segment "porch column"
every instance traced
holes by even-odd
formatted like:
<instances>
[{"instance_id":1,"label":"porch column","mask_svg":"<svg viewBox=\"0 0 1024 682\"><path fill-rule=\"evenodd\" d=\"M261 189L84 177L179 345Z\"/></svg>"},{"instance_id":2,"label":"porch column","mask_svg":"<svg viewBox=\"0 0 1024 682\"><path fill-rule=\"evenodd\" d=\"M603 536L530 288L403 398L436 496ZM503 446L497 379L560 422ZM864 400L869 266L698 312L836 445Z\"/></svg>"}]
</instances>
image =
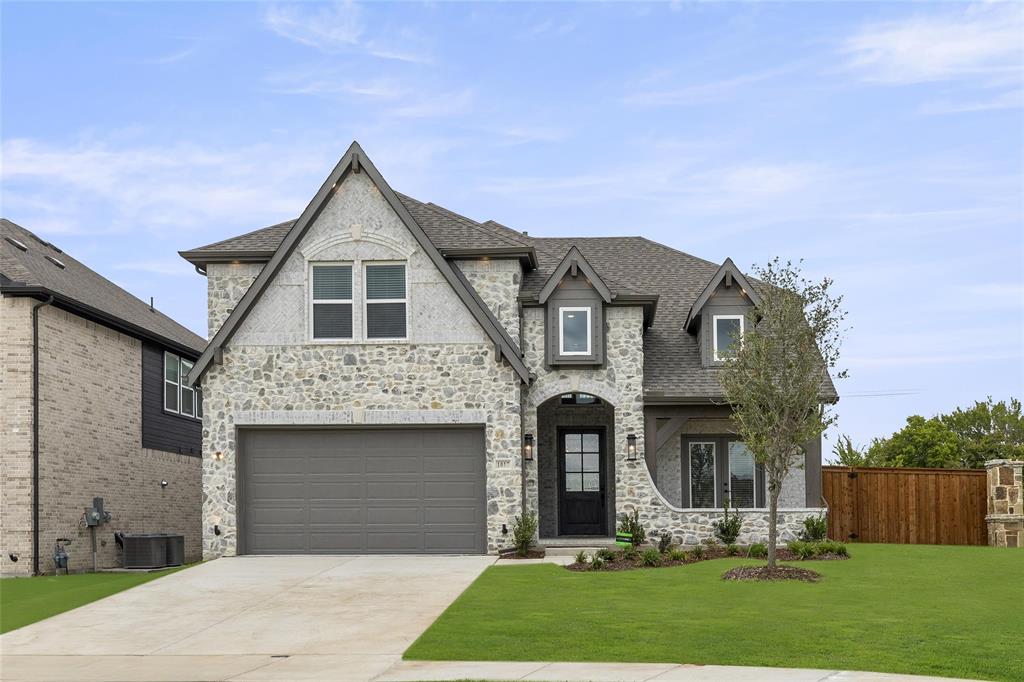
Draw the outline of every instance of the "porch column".
<instances>
[{"instance_id":1,"label":"porch column","mask_svg":"<svg viewBox=\"0 0 1024 682\"><path fill-rule=\"evenodd\" d=\"M1003 547L1024 547L1024 461L1004 460L991 460L986 462L988 499L986 521L988 529L989 545Z\"/></svg>"}]
</instances>

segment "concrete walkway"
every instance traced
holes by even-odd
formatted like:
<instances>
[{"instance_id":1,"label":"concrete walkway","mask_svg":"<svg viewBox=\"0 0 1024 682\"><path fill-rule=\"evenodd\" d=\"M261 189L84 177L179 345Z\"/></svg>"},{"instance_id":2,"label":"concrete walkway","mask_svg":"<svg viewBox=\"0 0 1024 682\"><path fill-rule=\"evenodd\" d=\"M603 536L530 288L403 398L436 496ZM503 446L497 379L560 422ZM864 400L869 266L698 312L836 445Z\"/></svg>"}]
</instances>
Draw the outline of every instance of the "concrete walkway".
<instances>
[{"instance_id":1,"label":"concrete walkway","mask_svg":"<svg viewBox=\"0 0 1024 682\"><path fill-rule=\"evenodd\" d=\"M533 662L467 662L401 661L376 678L374 682L424 682L448 680L522 680L554 682L733 682L740 680L755 682L957 682L952 678L945 678L877 673L808 669L633 663L555 663Z\"/></svg>"},{"instance_id":2,"label":"concrete walkway","mask_svg":"<svg viewBox=\"0 0 1024 682\"><path fill-rule=\"evenodd\" d=\"M0 636L0 681L9 682L77 681L82 682L326 680L367 682L400 661L401 654L485 568L494 562L494 557L355 557L291 556L225 558L185 570Z\"/></svg>"}]
</instances>

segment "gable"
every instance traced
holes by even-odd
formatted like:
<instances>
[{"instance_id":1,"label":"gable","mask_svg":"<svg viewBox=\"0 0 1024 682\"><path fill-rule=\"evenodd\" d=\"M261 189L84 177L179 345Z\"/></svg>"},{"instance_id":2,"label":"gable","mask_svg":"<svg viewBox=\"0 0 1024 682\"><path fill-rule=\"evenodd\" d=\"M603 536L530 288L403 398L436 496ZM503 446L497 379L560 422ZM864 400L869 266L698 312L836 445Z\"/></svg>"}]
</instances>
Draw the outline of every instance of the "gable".
<instances>
[{"instance_id":1,"label":"gable","mask_svg":"<svg viewBox=\"0 0 1024 682\"><path fill-rule=\"evenodd\" d=\"M286 275L280 284L297 288L294 267L289 281L287 265L294 264L291 257L321 216L330 206L347 178L363 173L376 191L398 218L415 241L418 249L430 260L495 347L497 357L508 361L523 382L529 382L529 374L517 345L500 325L468 282L446 261L358 145L354 141L302 214L289 231L267 264L212 339L188 377L189 384L195 383L213 362L220 362L222 349L242 327L259 300L283 269ZM341 239L336 233L308 243L307 250L316 244L322 251L328 246L324 240ZM356 223L349 226L349 232L361 236L366 226ZM369 234L377 224L371 218Z\"/></svg>"}]
</instances>

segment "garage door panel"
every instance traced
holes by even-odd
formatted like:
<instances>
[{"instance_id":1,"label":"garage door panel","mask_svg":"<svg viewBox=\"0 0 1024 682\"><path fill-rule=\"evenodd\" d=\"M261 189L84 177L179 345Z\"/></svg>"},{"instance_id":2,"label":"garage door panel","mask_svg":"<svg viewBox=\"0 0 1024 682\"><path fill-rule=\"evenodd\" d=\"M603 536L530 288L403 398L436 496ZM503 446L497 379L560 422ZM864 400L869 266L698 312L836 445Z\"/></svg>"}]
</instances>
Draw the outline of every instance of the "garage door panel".
<instances>
[{"instance_id":1,"label":"garage door panel","mask_svg":"<svg viewBox=\"0 0 1024 682\"><path fill-rule=\"evenodd\" d=\"M481 553L485 551L485 455L482 429L432 427L413 429L317 429L243 430L240 434L242 551L249 553Z\"/></svg>"}]
</instances>

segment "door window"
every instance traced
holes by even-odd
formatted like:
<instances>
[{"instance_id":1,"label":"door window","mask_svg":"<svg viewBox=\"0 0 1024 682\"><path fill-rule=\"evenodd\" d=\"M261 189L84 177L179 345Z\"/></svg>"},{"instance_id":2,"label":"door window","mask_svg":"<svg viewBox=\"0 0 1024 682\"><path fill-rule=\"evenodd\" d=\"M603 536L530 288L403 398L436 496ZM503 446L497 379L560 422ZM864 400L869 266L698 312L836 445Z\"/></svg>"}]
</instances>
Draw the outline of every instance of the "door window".
<instances>
[{"instance_id":1,"label":"door window","mask_svg":"<svg viewBox=\"0 0 1024 682\"><path fill-rule=\"evenodd\" d=\"M600 440L598 434L588 433L565 433L564 437L565 491L570 492L597 492L601 491L600 474Z\"/></svg>"}]
</instances>

